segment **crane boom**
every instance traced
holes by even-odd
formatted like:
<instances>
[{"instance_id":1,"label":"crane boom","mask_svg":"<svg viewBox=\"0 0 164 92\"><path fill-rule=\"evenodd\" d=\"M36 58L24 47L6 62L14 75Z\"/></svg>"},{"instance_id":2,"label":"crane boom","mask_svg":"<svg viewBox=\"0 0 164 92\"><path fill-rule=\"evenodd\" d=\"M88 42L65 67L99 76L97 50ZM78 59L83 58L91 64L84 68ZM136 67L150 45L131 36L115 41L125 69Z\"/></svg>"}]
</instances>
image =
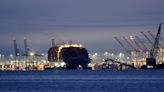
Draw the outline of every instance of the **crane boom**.
<instances>
[{"instance_id":1,"label":"crane boom","mask_svg":"<svg viewBox=\"0 0 164 92\"><path fill-rule=\"evenodd\" d=\"M151 50L153 54L152 56L151 54L151 57L156 58L158 51L159 47L159 43L160 33L161 27L161 23L160 26L159 26L157 34L155 40L154 38L154 43Z\"/></svg>"},{"instance_id":2,"label":"crane boom","mask_svg":"<svg viewBox=\"0 0 164 92\"><path fill-rule=\"evenodd\" d=\"M121 47L129 54L130 54L130 50L127 49L120 40L116 37L113 38L121 45Z\"/></svg>"},{"instance_id":3,"label":"crane boom","mask_svg":"<svg viewBox=\"0 0 164 92\"><path fill-rule=\"evenodd\" d=\"M123 38L129 45L131 47L136 51L139 51L126 39L123 35Z\"/></svg>"},{"instance_id":4,"label":"crane boom","mask_svg":"<svg viewBox=\"0 0 164 92\"><path fill-rule=\"evenodd\" d=\"M159 41L160 35L161 31L160 33L161 29L161 22L158 29L158 31L154 40L154 42L150 51L149 52L149 57L147 59L147 65L155 66L156 64L156 58L158 53L159 47Z\"/></svg>"},{"instance_id":5,"label":"crane boom","mask_svg":"<svg viewBox=\"0 0 164 92\"><path fill-rule=\"evenodd\" d=\"M154 39L155 39L154 35L149 31L148 30L149 35Z\"/></svg>"},{"instance_id":6,"label":"crane boom","mask_svg":"<svg viewBox=\"0 0 164 92\"><path fill-rule=\"evenodd\" d=\"M146 46L138 36L135 36L137 40L141 43L144 48L144 50L148 50L148 48Z\"/></svg>"},{"instance_id":7,"label":"crane boom","mask_svg":"<svg viewBox=\"0 0 164 92\"><path fill-rule=\"evenodd\" d=\"M131 54L131 51L126 48L120 40L116 37L113 38L121 45L121 46L126 52L129 56L132 61L133 61Z\"/></svg>"},{"instance_id":8,"label":"crane boom","mask_svg":"<svg viewBox=\"0 0 164 92\"><path fill-rule=\"evenodd\" d=\"M142 35L147 39L149 43L153 45L153 43L148 37L145 33L141 32Z\"/></svg>"},{"instance_id":9,"label":"crane boom","mask_svg":"<svg viewBox=\"0 0 164 92\"><path fill-rule=\"evenodd\" d=\"M149 31L148 30L149 35L154 39L155 39L155 36ZM159 46L163 48L163 47L159 41Z\"/></svg>"},{"instance_id":10,"label":"crane boom","mask_svg":"<svg viewBox=\"0 0 164 92\"><path fill-rule=\"evenodd\" d=\"M143 50L141 46L139 44L134 38L132 40L129 36L129 40L133 43L141 50Z\"/></svg>"}]
</instances>

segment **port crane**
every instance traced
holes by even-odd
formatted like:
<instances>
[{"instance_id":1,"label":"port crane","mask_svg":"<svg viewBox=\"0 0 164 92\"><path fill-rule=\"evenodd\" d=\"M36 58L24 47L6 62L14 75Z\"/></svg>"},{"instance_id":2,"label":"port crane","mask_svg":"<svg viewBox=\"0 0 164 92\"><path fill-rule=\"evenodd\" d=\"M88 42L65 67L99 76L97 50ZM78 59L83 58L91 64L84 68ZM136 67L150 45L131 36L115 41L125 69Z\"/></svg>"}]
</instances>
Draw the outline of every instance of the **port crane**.
<instances>
[{"instance_id":1,"label":"port crane","mask_svg":"<svg viewBox=\"0 0 164 92\"><path fill-rule=\"evenodd\" d=\"M27 43L27 41L24 37L24 44L25 54L22 56L25 56L26 59L25 64L27 68L27 63L29 62L27 62L29 57L29 53L30 49L29 50Z\"/></svg>"},{"instance_id":2,"label":"port crane","mask_svg":"<svg viewBox=\"0 0 164 92\"><path fill-rule=\"evenodd\" d=\"M131 57L135 57L135 61L133 60L132 58L133 62L135 62L138 64L138 61L137 60L140 54L140 51L134 47L130 41L125 37L123 35L123 39L128 43L131 48L133 48L135 53L133 53L135 54L131 53Z\"/></svg>"},{"instance_id":3,"label":"port crane","mask_svg":"<svg viewBox=\"0 0 164 92\"><path fill-rule=\"evenodd\" d=\"M43 57L43 55L36 53L30 51L30 48L28 47L28 45L27 45L27 40L26 39L24 39L24 49L25 49L25 54L23 56L25 56L26 57L26 66L27 66L27 63L30 63L30 57L33 57L33 59L36 59L36 63L38 63L38 57ZM35 64L34 61L31 61L33 63L33 66ZM29 62L27 62L29 58ZM34 58L35 57L35 58Z\"/></svg>"},{"instance_id":4,"label":"port crane","mask_svg":"<svg viewBox=\"0 0 164 92\"><path fill-rule=\"evenodd\" d=\"M141 45L136 41L136 39L132 36L129 37L129 39L131 41L131 43L133 43L134 44L134 46L137 46L138 47L138 50L136 51L136 54L135 57L136 57L136 59L139 57L142 57L142 58L144 57L145 50L141 47ZM136 60L137 61L137 60ZM137 63L137 62L136 63Z\"/></svg>"},{"instance_id":5,"label":"port crane","mask_svg":"<svg viewBox=\"0 0 164 92\"><path fill-rule=\"evenodd\" d=\"M29 48L27 44L27 40L25 38L24 41L24 46L25 52L25 56L28 56L29 54L30 49Z\"/></svg>"},{"instance_id":6,"label":"port crane","mask_svg":"<svg viewBox=\"0 0 164 92\"><path fill-rule=\"evenodd\" d=\"M133 61L131 53L131 51L125 47L121 41L116 37L113 38L121 45L121 46L126 52L132 61Z\"/></svg>"},{"instance_id":7,"label":"port crane","mask_svg":"<svg viewBox=\"0 0 164 92\"><path fill-rule=\"evenodd\" d=\"M15 58L15 64L16 66L16 61L20 59L19 56L20 58L20 52L17 46L17 43L15 39L13 40L14 46Z\"/></svg>"},{"instance_id":8,"label":"port crane","mask_svg":"<svg viewBox=\"0 0 164 92\"><path fill-rule=\"evenodd\" d=\"M146 60L147 66L155 66L156 64L156 58L158 53L159 47L159 41L160 35L161 31L160 33L161 29L161 22L158 29L158 31L154 40L154 42L151 49L150 49L148 58Z\"/></svg>"}]
</instances>

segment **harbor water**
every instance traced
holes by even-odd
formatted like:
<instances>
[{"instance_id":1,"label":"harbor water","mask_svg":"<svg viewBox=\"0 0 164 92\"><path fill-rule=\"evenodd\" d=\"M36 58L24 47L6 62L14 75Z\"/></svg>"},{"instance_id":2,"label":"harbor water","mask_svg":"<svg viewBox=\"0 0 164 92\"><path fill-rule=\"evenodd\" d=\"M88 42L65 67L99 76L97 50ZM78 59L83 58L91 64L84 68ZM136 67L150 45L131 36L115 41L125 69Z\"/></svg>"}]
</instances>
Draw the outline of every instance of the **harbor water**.
<instances>
[{"instance_id":1,"label":"harbor water","mask_svg":"<svg viewBox=\"0 0 164 92\"><path fill-rule=\"evenodd\" d=\"M0 92L164 92L164 70L98 70L94 71L90 70L51 70L47 71L0 71Z\"/></svg>"}]
</instances>

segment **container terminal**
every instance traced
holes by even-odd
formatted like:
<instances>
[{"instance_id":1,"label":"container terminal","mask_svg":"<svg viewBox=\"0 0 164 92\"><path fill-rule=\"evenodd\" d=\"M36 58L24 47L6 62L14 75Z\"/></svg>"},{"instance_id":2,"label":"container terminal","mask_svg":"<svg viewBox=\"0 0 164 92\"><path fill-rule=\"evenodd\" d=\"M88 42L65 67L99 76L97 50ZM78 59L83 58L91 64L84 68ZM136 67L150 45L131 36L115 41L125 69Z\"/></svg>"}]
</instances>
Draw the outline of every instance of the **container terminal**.
<instances>
[{"instance_id":1,"label":"container terminal","mask_svg":"<svg viewBox=\"0 0 164 92\"><path fill-rule=\"evenodd\" d=\"M117 70L136 69L164 69L164 44L162 44L162 40L160 40L161 36L161 24L162 26L161 22L155 35L149 31L147 33L141 32L141 33L148 43L144 42L140 37L136 36L132 36L132 35L128 37L123 36L121 40L117 37L113 37L123 49L125 53L120 52L117 56L115 53L106 51L102 53L101 54L97 52L93 53L89 53L85 47L81 44L74 43L73 44L71 40L69 43L55 44L55 40L51 38L52 46L48 49L47 54L43 53L39 54L29 49L26 38L25 40L24 38L24 53L22 54L21 55L20 50L17 46L17 42L14 38L13 42L15 55L11 54L9 59L6 61L4 59L4 55L0 54L0 60L1 58L0 66L0 70L9 70L13 71L18 70L22 71L31 70L39 70L60 69L80 69L78 70L87 69L97 70L104 69L113 69Z\"/></svg>"}]
</instances>

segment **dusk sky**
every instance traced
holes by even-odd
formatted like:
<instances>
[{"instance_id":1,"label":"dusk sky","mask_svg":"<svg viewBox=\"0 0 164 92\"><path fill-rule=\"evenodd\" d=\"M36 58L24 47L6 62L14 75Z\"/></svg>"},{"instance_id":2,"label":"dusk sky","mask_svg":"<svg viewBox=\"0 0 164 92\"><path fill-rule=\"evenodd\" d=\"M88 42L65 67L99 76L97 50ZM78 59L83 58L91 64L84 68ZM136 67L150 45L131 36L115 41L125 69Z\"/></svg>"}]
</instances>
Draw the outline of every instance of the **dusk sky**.
<instances>
[{"instance_id":1,"label":"dusk sky","mask_svg":"<svg viewBox=\"0 0 164 92\"><path fill-rule=\"evenodd\" d=\"M23 45L23 41L24 37L27 39L29 47L34 51L47 52L48 48L51 47L51 38L54 37L57 43L66 42L70 40L74 42L80 43L84 45L88 50L118 50L122 49L118 43L112 37L117 36L118 38L122 38L122 36L137 35L141 37L140 31L145 32L150 31L155 34L157 31L159 23L162 22L164 23L164 0L0 0L0 53L3 52L13 53L13 44L12 40L15 39L17 40L18 46L23 52L24 50ZM164 34L163 29L163 23L162 28L162 35Z\"/></svg>"}]
</instances>

